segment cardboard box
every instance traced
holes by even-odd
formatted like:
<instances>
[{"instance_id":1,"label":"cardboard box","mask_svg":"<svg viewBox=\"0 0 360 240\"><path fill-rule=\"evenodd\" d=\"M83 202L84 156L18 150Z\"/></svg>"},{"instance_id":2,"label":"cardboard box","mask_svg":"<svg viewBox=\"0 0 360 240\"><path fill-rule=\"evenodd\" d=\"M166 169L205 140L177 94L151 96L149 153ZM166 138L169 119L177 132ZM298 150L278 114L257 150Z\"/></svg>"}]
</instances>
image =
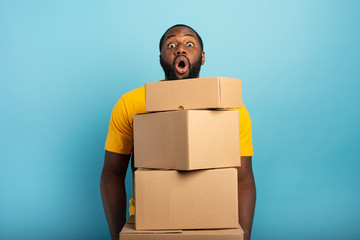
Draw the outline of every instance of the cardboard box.
<instances>
[{"instance_id":1,"label":"cardboard box","mask_svg":"<svg viewBox=\"0 0 360 240\"><path fill-rule=\"evenodd\" d=\"M134 131L134 146L135 168L142 168L171 169L180 170L190 170L229 167L237 167L241 165L240 147L239 113L235 110L220 111L210 110L183 110L181 111L173 111L135 115L133 119Z\"/></svg>"},{"instance_id":2,"label":"cardboard box","mask_svg":"<svg viewBox=\"0 0 360 240\"><path fill-rule=\"evenodd\" d=\"M223 229L201 230L182 230L160 231L141 231L135 230L134 223L134 219L132 215L125 225L120 233L120 240L194 240L192 239L201 240L243 240L245 234L239 224L237 229Z\"/></svg>"},{"instance_id":3,"label":"cardboard box","mask_svg":"<svg viewBox=\"0 0 360 240\"><path fill-rule=\"evenodd\" d=\"M183 172L171 170L155 170L141 169L135 171L135 217L136 221L135 226L135 230L155 230L178 229L205 229L238 228L238 204L237 171L235 168L224 168L222 169L215 169Z\"/></svg>"},{"instance_id":4,"label":"cardboard box","mask_svg":"<svg viewBox=\"0 0 360 240\"><path fill-rule=\"evenodd\" d=\"M146 107L146 111L149 112L165 111L183 109L207 109L230 108L242 108L241 81L240 79L221 77L209 77L207 78L198 78L182 80L164 81L145 84Z\"/></svg>"}]
</instances>

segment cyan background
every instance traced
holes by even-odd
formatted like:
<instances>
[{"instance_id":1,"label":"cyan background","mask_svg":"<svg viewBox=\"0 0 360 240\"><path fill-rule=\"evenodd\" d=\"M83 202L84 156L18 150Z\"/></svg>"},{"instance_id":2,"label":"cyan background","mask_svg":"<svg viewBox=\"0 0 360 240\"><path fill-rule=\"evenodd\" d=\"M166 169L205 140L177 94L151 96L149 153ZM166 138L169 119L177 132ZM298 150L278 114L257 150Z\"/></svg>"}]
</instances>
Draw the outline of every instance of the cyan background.
<instances>
[{"instance_id":1,"label":"cyan background","mask_svg":"<svg viewBox=\"0 0 360 240\"><path fill-rule=\"evenodd\" d=\"M359 135L360 109L359 105L360 65L360 1L311 0L299 1L208 1L92 1L86 0L38 1L0 0L0 193L0 239L110 239L99 191L99 180L103 162L105 141L111 110L121 95L148 82L164 79L159 62L158 42L164 31L173 24L184 23L194 27L205 41L206 62L200 76L228 76L242 79L244 101L252 117L254 150L253 165L257 188L257 203L253 229L253 239L360 239ZM131 195L131 177L127 177L127 186Z\"/></svg>"}]
</instances>

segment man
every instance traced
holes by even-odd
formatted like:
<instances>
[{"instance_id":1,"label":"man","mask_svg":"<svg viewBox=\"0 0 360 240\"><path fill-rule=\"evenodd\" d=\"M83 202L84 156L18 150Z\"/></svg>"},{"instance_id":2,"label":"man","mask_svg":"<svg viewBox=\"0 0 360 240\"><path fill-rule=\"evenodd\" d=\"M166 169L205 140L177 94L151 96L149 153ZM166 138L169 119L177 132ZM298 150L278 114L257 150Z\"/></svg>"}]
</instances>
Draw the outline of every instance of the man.
<instances>
[{"instance_id":1,"label":"man","mask_svg":"<svg viewBox=\"0 0 360 240\"><path fill-rule=\"evenodd\" d=\"M101 178L101 193L105 212L112 238L113 239L118 239L121 230L126 220L126 204L125 177L133 147L132 132L133 134L132 123L133 115L145 112L145 91L144 86L127 93L123 95L114 107L111 117L108 134L105 146L105 158ZM198 78L201 66L205 61L205 55L201 38L193 29L185 25L175 25L167 30L162 37L160 41L160 62L165 74L165 80L174 80L190 78ZM251 230L254 212L256 194L255 185L252 168L252 162L251 157L253 154L251 134L251 124L249 115L245 107L238 109L240 116L240 130L241 165L238 169L239 221L245 232L245 239L250 239ZM134 215L134 209L133 200L130 200L130 215ZM132 158L132 169L134 172L133 162Z\"/></svg>"}]
</instances>

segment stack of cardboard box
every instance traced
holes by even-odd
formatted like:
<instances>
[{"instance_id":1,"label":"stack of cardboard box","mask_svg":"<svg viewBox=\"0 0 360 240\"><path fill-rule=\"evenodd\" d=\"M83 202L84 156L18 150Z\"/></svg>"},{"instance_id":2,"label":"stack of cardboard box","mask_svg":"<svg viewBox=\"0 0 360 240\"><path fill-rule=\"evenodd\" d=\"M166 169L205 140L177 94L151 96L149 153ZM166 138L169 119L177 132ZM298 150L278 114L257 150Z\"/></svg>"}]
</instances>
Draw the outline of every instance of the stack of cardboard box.
<instances>
[{"instance_id":1,"label":"stack of cardboard box","mask_svg":"<svg viewBox=\"0 0 360 240\"><path fill-rule=\"evenodd\" d=\"M142 239L243 239L243 232L238 222L238 206L237 171L235 167L240 166L240 143L239 114L237 110L216 111L207 109L215 109L238 108L242 107L241 94L241 81L237 79L217 77L192 79L149 83L145 85L146 101L146 114L135 115L133 120L134 130L134 151L136 172L134 176L135 220L130 218L120 234L120 240Z\"/></svg>"}]
</instances>

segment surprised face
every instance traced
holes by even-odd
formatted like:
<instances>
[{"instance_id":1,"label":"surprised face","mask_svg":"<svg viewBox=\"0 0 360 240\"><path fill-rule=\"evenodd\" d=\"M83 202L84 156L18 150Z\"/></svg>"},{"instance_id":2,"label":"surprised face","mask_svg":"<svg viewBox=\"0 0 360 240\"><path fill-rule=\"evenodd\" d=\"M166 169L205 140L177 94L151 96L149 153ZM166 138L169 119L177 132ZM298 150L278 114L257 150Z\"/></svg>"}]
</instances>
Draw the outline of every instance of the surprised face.
<instances>
[{"instance_id":1,"label":"surprised face","mask_svg":"<svg viewBox=\"0 0 360 240\"><path fill-rule=\"evenodd\" d=\"M191 78L197 78L199 75L200 69L203 64L205 60L204 56L204 52L202 52L201 46L195 32L187 27L179 26L171 29L166 33L160 56L160 62L163 69L165 73L165 80L173 80Z\"/></svg>"}]
</instances>

